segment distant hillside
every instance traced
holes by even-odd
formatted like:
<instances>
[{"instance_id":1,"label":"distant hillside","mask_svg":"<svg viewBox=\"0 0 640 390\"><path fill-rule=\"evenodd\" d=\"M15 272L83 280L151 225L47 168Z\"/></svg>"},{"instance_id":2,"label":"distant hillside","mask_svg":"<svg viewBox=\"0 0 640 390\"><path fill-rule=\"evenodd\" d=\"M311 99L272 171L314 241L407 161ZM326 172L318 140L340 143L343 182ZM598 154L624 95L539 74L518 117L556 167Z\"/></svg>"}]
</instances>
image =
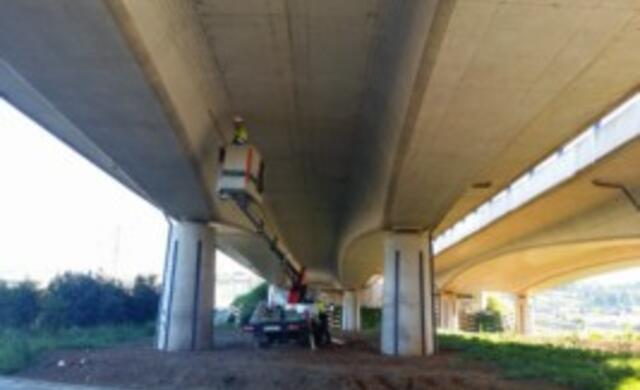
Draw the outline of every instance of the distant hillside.
<instances>
[{"instance_id":1,"label":"distant hillside","mask_svg":"<svg viewBox=\"0 0 640 390\"><path fill-rule=\"evenodd\" d=\"M569 297L575 298L580 308L587 311L602 311L607 312L614 311L631 312L635 308L640 307L640 282L629 283L616 286L598 284L592 283L579 282L554 290L561 294L565 294Z\"/></svg>"},{"instance_id":2,"label":"distant hillside","mask_svg":"<svg viewBox=\"0 0 640 390\"><path fill-rule=\"evenodd\" d=\"M552 330L573 330L590 329L609 330L640 329L640 282L624 283L617 285L588 282L575 283L541 293L534 298L535 320L537 328Z\"/></svg>"}]
</instances>

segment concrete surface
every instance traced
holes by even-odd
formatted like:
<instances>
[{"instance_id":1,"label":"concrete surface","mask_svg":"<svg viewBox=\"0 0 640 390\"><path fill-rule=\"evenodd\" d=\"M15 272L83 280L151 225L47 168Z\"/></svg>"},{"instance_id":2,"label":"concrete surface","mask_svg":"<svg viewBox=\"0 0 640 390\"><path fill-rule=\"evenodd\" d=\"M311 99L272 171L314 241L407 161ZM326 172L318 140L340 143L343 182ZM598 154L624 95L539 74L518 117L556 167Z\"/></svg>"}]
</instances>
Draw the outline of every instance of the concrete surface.
<instances>
[{"instance_id":1,"label":"concrete surface","mask_svg":"<svg viewBox=\"0 0 640 390\"><path fill-rule=\"evenodd\" d=\"M553 149L579 132L634 90L640 80L640 75L632 71L640 62L640 55L630 48L640 41L638 3L632 1L612 2L544 2L456 1L422 101L408 148L402 151L402 167L390 191L396 192L390 214L398 223L426 227L435 226L436 233L443 231L468 211L488 199L512 179L539 161ZM341 258L341 278L348 283L361 284L371 273L379 273L382 259L370 260L371 246L382 244L371 238L374 224L353 239ZM474 188L473 183L490 182L490 188ZM372 207L371 202L363 202L363 208Z\"/></svg>"},{"instance_id":2,"label":"concrete surface","mask_svg":"<svg viewBox=\"0 0 640 390\"><path fill-rule=\"evenodd\" d=\"M638 195L637 189L640 183L636 168L640 162L640 139L628 144L611 156L548 193L501 219L439 255L436 264L439 288L467 294L483 290L511 292L525 294L591 275L640 264L640 214L621 191L595 186L593 180L605 180L626 185Z\"/></svg>"},{"instance_id":3,"label":"concrete surface","mask_svg":"<svg viewBox=\"0 0 640 390\"><path fill-rule=\"evenodd\" d=\"M219 200L213 191L218 169L218 148L230 139L230 118L236 113L246 117L252 143L260 149L267 163L264 215L296 262L309 268L310 282L334 288L360 288L384 267L384 237L390 229L440 233L632 93L640 83L640 6L636 0L479 1L469 0L410 1L374 0L341 1L233 0L84 0L2 0L0 18L0 93L92 161L176 219L212 223L217 230L218 245L271 281L282 282L278 261L233 205ZM638 147L634 143L589 172L439 255L434 268L441 288L477 290L489 286L518 292L586 270L589 263L572 270L563 267L589 250L595 267L637 258L638 221L616 194L590 185L593 178L608 178L639 188ZM528 254L537 259L557 259L543 268L526 259ZM601 257L623 244L625 256ZM476 275L502 275L494 281L482 280ZM511 278L526 272L533 280ZM495 264L489 269L476 268L481 264Z\"/></svg>"},{"instance_id":4,"label":"concrete surface","mask_svg":"<svg viewBox=\"0 0 640 390\"><path fill-rule=\"evenodd\" d=\"M158 323L157 346L160 350L171 351L191 351L211 348L213 333L210 308L214 308L216 244L214 230L205 224L185 222L173 222L171 226L165 263L163 287Z\"/></svg>"},{"instance_id":5,"label":"concrete surface","mask_svg":"<svg viewBox=\"0 0 640 390\"><path fill-rule=\"evenodd\" d=\"M459 298L455 294L448 292L441 292L438 296L438 304L439 302L438 311L438 326L443 329L454 330L459 328L459 315L460 309Z\"/></svg>"},{"instance_id":6,"label":"concrete surface","mask_svg":"<svg viewBox=\"0 0 640 390\"><path fill-rule=\"evenodd\" d=\"M534 329L534 314L532 310L531 305L530 298L525 295L517 295L515 298L515 330L517 334L524 335L529 335L533 333Z\"/></svg>"},{"instance_id":7,"label":"concrete surface","mask_svg":"<svg viewBox=\"0 0 640 390\"><path fill-rule=\"evenodd\" d=\"M361 327L361 308L358 291L353 290L343 291L342 308L342 330L347 331L359 331Z\"/></svg>"},{"instance_id":8,"label":"concrete surface","mask_svg":"<svg viewBox=\"0 0 640 390\"><path fill-rule=\"evenodd\" d=\"M429 246L429 238L423 234L409 233L390 233L385 240L385 277L383 300L381 332L381 349L384 354L399 356L425 356L432 355L435 351L435 314L433 294L432 261Z\"/></svg>"}]
</instances>

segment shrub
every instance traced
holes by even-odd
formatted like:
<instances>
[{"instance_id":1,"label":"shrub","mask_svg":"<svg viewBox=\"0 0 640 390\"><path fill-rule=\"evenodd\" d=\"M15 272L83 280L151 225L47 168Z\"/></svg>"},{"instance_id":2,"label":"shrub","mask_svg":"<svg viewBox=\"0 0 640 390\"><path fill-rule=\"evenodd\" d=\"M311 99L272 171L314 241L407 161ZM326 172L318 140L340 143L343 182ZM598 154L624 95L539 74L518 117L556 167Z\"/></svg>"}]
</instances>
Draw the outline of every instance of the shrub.
<instances>
[{"instance_id":1,"label":"shrub","mask_svg":"<svg viewBox=\"0 0 640 390\"><path fill-rule=\"evenodd\" d=\"M27 329L35 325L47 328L82 327L128 323L143 323L155 320L159 299L159 290L154 277L137 277L132 288L128 289L115 280L89 274L66 273L53 279L45 290L39 290L35 284L27 281L12 286L0 280L0 327Z\"/></svg>"},{"instance_id":2,"label":"shrub","mask_svg":"<svg viewBox=\"0 0 640 390\"><path fill-rule=\"evenodd\" d=\"M151 321L156 318L158 310L158 304L160 297L159 288L156 282L155 276L147 276L149 277L138 276L135 280L129 300L128 309L128 316L129 320L135 323L142 323Z\"/></svg>"},{"instance_id":3,"label":"shrub","mask_svg":"<svg viewBox=\"0 0 640 390\"><path fill-rule=\"evenodd\" d=\"M361 325L363 330L375 329L379 329L381 324L382 318L382 311L380 308L376 308L362 307L361 310Z\"/></svg>"},{"instance_id":4,"label":"shrub","mask_svg":"<svg viewBox=\"0 0 640 390\"><path fill-rule=\"evenodd\" d=\"M0 329L0 374L7 374L15 372L27 364L32 359L32 354L28 344L27 338L23 332L11 329Z\"/></svg>"},{"instance_id":5,"label":"shrub","mask_svg":"<svg viewBox=\"0 0 640 390\"><path fill-rule=\"evenodd\" d=\"M33 282L23 282L12 286L0 280L0 374L15 372L23 367L41 352L58 348L89 348L105 346L124 341L139 339L152 334L154 327L149 323L156 318L159 298L158 288L153 277L137 277L132 288L128 289L117 281L89 274L66 273L52 280L48 287L41 292ZM137 324L132 326L127 323Z\"/></svg>"},{"instance_id":6,"label":"shrub","mask_svg":"<svg viewBox=\"0 0 640 390\"><path fill-rule=\"evenodd\" d=\"M66 273L55 278L49 285L45 293L42 316L44 325L49 326L77 326L82 327L95 326L104 321L112 320L111 316L119 316L118 305L122 305L121 295L117 286L112 286L100 277L94 277L89 274L80 274ZM53 316L57 320L53 323L47 321ZM60 313L49 313L51 309L62 312Z\"/></svg>"},{"instance_id":7,"label":"shrub","mask_svg":"<svg viewBox=\"0 0 640 390\"><path fill-rule=\"evenodd\" d=\"M141 323L153 320L157 313L159 294L154 277L137 277L133 287L129 292L121 283L114 280L88 274L65 273L53 280L45 291L41 314L41 322L44 326L53 327L67 327L71 326L86 327L101 325L118 324L129 322Z\"/></svg>"},{"instance_id":8,"label":"shrub","mask_svg":"<svg viewBox=\"0 0 640 390\"><path fill-rule=\"evenodd\" d=\"M0 282L0 326L7 327L27 327L33 324L38 314L40 296L36 284L29 281L24 281L12 287L3 282Z\"/></svg>"},{"instance_id":9,"label":"shrub","mask_svg":"<svg viewBox=\"0 0 640 390\"><path fill-rule=\"evenodd\" d=\"M474 321L476 330L482 332L503 332L503 316L505 309L501 302L496 297L489 297L486 309L478 312L474 316Z\"/></svg>"}]
</instances>

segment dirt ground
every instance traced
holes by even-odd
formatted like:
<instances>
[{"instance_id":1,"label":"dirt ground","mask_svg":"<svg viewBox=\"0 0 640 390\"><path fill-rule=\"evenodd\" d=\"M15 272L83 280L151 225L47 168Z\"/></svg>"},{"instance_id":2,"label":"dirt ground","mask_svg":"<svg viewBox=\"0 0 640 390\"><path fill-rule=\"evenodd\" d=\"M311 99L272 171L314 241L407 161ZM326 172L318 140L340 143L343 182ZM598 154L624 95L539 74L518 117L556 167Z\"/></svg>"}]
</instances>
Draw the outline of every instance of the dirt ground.
<instances>
[{"instance_id":1,"label":"dirt ground","mask_svg":"<svg viewBox=\"0 0 640 390\"><path fill-rule=\"evenodd\" d=\"M451 351L443 351L431 358L399 358L380 356L373 341L349 337L345 345L314 351L302 349L294 345L275 346L267 350L256 350L249 338L235 331L216 332L216 347L214 351L191 353L160 353L147 344L130 344L107 349L86 351L78 350L50 352L34 365L18 374L23 377L58 382L146 389L315 389L393 390L425 389L452 390L465 389L508 390L561 389L536 382L517 382L501 379L499 373L490 367L463 362ZM58 367L59 360L64 360L64 367Z\"/></svg>"}]
</instances>

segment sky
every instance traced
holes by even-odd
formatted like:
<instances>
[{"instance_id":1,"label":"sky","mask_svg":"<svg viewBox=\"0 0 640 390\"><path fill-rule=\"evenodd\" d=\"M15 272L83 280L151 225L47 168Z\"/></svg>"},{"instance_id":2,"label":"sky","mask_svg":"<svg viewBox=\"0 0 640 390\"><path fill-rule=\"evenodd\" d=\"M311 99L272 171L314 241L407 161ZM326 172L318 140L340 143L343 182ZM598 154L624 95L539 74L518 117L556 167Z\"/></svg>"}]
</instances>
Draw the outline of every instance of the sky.
<instances>
[{"instance_id":1,"label":"sky","mask_svg":"<svg viewBox=\"0 0 640 390\"><path fill-rule=\"evenodd\" d=\"M168 224L162 212L123 186L62 143L5 101L0 98L0 279L14 281L28 279L44 284L56 275L65 271L88 271L97 272L129 282L138 274L161 275L163 266ZM611 273L588 279L589 283L612 285L640 281L640 267ZM244 268L218 251L217 273L249 272Z\"/></svg>"},{"instance_id":2,"label":"sky","mask_svg":"<svg viewBox=\"0 0 640 390\"><path fill-rule=\"evenodd\" d=\"M0 99L0 279L13 281L28 279L44 284L56 275L65 271L91 271L130 282L138 274L161 276L167 237L168 224L162 212L132 192L54 137L13 107L6 100ZM246 270L223 254L217 253L218 270L232 272Z\"/></svg>"}]
</instances>

